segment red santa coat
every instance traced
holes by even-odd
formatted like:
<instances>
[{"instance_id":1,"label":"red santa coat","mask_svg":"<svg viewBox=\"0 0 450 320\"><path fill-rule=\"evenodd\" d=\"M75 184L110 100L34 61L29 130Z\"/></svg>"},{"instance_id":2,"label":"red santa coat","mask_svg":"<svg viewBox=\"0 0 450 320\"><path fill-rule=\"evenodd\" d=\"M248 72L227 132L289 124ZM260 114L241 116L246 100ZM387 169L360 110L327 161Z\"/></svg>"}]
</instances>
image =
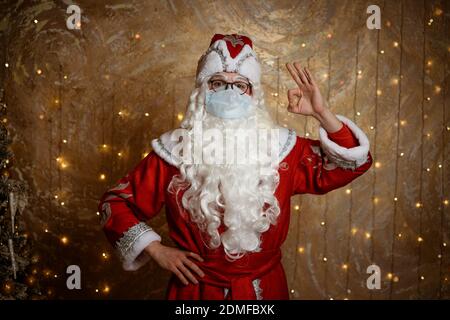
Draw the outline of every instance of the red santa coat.
<instances>
[{"instance_id":1,"label":"red santa coat","mask_svg":"<svg viewBox=\"0 0 450 320\"><path fill-rule=\"evenodd\" d=\"M364 133L350 120L342 116L338 116L344 124L340 130L334 133L328 133L321 127L319 140L294 136L289 153L281 160L279 167L280 182L275 194L278 200L281 211L276 225L272 225L261 237L261 251L247 254L237 261L229 262L225 257L222 245L218 249L211 250L204 245L196 224L190 221L188 212L181 205L182 191L177 196L167 190L173 176L179 173L178 168L164 160L164 155L160 152L152 151L127 175L118 181L118 184L103 195L99 205L99 210L102 214L103 229L109 242L116 248L126 270L135 270L141 267L150 259L143 249L153 241L161 241L160 237L146 222L152 219L165 204L170 237L180 249L195 252L204 258L204 262L194 261L205 272L205 277L196 277L199 281L198 285L191 283L185 285L173 274L170 279L166 294L166 299L212 299L216 300L231 299L289 299L288 287L284 270L282 265L280 248L286 238L289 229L291 196L304 193L323 194L346 185L369 169L372 163L368 140ZM218 231L225 231L223 224Z\"/></svg>"}]
</instances>

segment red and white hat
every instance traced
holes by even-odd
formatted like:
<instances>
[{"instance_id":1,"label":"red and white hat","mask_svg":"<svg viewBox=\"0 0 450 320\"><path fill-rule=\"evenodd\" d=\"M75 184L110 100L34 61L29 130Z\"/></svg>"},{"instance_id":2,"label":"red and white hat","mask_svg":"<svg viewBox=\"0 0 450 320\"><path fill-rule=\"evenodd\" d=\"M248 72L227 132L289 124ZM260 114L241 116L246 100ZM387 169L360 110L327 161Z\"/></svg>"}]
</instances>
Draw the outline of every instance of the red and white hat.
<instances>
[{"instance_id":1,"label":"red and white hat","mask_svg":"<svg viewBox=\"0 0 450 320\"><path fill-rule=\"evenodd\" d=\"M252 84L260 84L261 68L255 52L253 51L253 47L251 39L245 36L236 34L227 35L215 34L212 39L208 50L203 54L198 63L196 75L196 85L200 86L205 78L217 72L236 72L249 79Z\"/></svg>"}]
</instances>

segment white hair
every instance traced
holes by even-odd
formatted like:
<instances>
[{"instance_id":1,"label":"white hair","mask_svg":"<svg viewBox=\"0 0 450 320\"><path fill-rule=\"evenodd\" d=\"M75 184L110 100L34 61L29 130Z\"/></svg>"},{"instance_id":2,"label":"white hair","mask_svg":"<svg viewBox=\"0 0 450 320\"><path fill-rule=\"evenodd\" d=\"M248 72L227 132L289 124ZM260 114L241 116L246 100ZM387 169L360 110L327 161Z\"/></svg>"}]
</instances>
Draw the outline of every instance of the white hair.
<instances>
[{"instance_id":1,"label":"white hair","mask_svg":"<svg viewBox=\"0 0 450 320\"><path fill-rule=\"evenodd\" d=\"M235 260L240 258L247 252L257 252L261 250L261 234L269 229L271 224L275 224L280 212L278 201L274 194L279 182L278 161L263 162L259 161L255 164L214 164L182 163L179 168L181 172L174 176L169 186L171 192L185 191L182 197L182 206L189 212L191 220L197 224L201 232L203 241L208 248L216 249L223 243L224 250L229 260ZM252 87L252 99L253 105L252 112L248 118L242 119L225 120L209 114L205 109L205 95L208 89L209 76L201 85L193 90L190 96L186 114L181 126L189 132L193 131L195 121L201 121L203 129L216 128L223 132L235 132L239 129L254 130L258 136L258 129L273 129L278 128L268 113L264 105L263 92L259 84ZM218 229L223 222L227 229L220 235ZM191 139L189 145L190 149L194 143ZM257 138L264 141L263 134ZM238 146L237 153L242 152L239 148L243 146ZM208 239L203 239L204 234Z\"/></svg>"}]
</instances>

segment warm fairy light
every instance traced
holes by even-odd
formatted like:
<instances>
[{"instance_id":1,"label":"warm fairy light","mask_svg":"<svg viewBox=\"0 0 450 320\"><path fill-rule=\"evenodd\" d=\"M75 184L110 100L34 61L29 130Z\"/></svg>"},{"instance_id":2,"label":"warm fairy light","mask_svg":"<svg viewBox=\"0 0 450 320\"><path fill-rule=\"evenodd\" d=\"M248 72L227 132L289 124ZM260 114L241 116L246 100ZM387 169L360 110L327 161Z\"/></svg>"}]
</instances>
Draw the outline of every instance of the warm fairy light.
<instances>
[{"instance_id":1,"label":"warm fairy light","mask_svg":"<svg viewBox=\"0 0 450 320\"><path fill-rule=\"evenodd\" d=\"M359 75L363 74L362 73L362 70L358 70L357 73Z\"/></svg>"},{"instance_id":2,"label":"warm fairy light","mask_svg":"<svg viewBox=\"0 0 450 320\"><path fill-rule=\"evenodd\" d=\"M300 208L299 205L295 205L294 209L297 210L301 209Z\"/></svg>"},{"instance_id":3,"label":"warm fairy light","mask_svg":"<svg viewBox=\"0 0 450 320\"><path fill-rule=\"evenodd\" d=\"M105 180L106 179L106 175L104 174L100 174L99 178L101 179L99 180Z\"/></svg>"},{"instance_id":4,"label":"warm fairy light","mask_svg":"<svg viewBox=\"0 0 450 320\"><path fill-rule=\"evenodd\" d=\"M65 205L65 202L61 202L60 205L63 206Z\"/></svg>"},{"instance_id":5,"label":"warm fairy light","mask_svg":"<svg viewBox=\"0 0 450 320\"><path fill-rule=\"evenodd\" d=\"M63 77L65 80L69 78L68 77L67 75L63 75L65 76Z\"/></svg>"},{"instance_id":6,"label":"warm fairy light","mask_svg":"<svg viewBox=\"0 0 450 320\"><path fill-rule=\"evenodd\" d=\"M122 157L123 153L122 155L122 152L118 152L117 155L118 157Z\"/></svg>"},{"instance_id":7,"label":"warm fairy light","mask_svg":"<svg viewBox=\"0 0 450 320\"><path fill-rule=\"evenodd\" d=\"M136 33L134 37L136 40L139 40L141 36L140 35L139 33Z\"/></svg>"},{"instance_id":8,"label":"warm fairy light","mask_svg":"<svg viewBox=\"0 0 450 320\"><path fill-rule=\"evenodd\" d=\"M346 191L346 194L351 194L351 189L346 189L345 193Z\"/></svg>"},{"instance_id":9,"label":"warm fairy light","mask_svg":"<svg viewBox=\"0 0 450 320\"><path fill-rule=\"evenodd\" d=\"M426 278L424 276L420 276L420 279L423 280Z\"/></svg>"},{"instance_id":10,"label":"warm fairy light","mask_svg":"<svg viewBox=\"0 0 450 320\"><path fill-rule=\"evenodd\" d=\"M393 279L394 282L398 282L399 281L399 277L397 276L396 275Z\"/></svg>"},{"instance_id":11,"label":"warm fairy light","mask_svg":"<svg viewBox=\"0 0 450 320\"><path fill-rule=\"evenodd\" d=\"M9 66L9 64L7 63L5 63L5 67L8 68Z\"/></svg>"},{"instance_id":12,"label":"warm fairy light","mask_svg":"<svg viewBox=\"0 0 450 320\"><path fill-rule=\"evenodd\" d=\"M67 162L61 162L61 168L63 169L67 168L68 165Z\"/></svg>"},{"instance_id":13,"label":"warm fairy light","mask_svg":"<svg viewBox=\"0 0 450 320\"><path fill-rule=\"evenodd\" d=\"M62 160L62 158L61 157L57 157L56 160L57 162L61 162Z\"/></svg>"},{"instance_id":14,"label":"warm fairy light","mask_svg":"<svg viewBox=\"0 0 450 320\"><path fill-rule=\"evenodd\" d=\"M299 253L304 253L304 247L299 247L298 250Z\"/></svg>"},{"instance_id":15,"label":"warm fairy light","mask_svg":"<svg viewBox=\"0 0 450 320\"><path fill-rule=\"evenodd\" d=\"M442 164L440 164L439 163L438 168L442 168Z\"/></svg>"},{"instance_id":16,"label":"warm fairy light","mask_svg":"<svg viewBox=\"0 0 450 320\"><path fill-rule=\"evenodd\" d=\"M428 22L428 25L431 26L434 20L431 18L430 18Z\"/></svg>"},{"instance_id":17,"label":"warm fairy light","mask_svg":"<svg viewBox=\"0 0 450 320\"><path fill-rule=\"evenodd\" d=\"M61 243L65 245L68 243L68 238L65 236L64 236L60 238Z\"/></svg>"},{"instance_id":18,"label":"warm fairy light","mask_svg":"<svg viewBox=\"0 0 450 320\"><path fill-rule=\"evenodd\" d=\"M446 247L447 245L446 241L445 243L444 241L443 246Z\"/></svg>"},{"instance_id":19,"label":"warm fairy light","mask_svg":"<svg viewBox=\"0 0 450 320\"><path fill-rule=\"evenodd\" d=\"M32 21L36 24L39 22L37 21L39 20L35 19Z\"/></svg>"},{"instance_id":20,"label":"warm fairy light","mask_svg":"<svg viewBox=\"0 0 450 320\"><path fill-rule=\"evenodd\" d=\"M351 231L352 235L355 235L357 232L357 228L352 228Z\"/></svg>"},{"instance_id":21,"label":"warm fairy light","mask_svg":"<svg viewBox=\"0 0 450 320\"><path fill-rule=\"evenodd\" d=\"M394 197L394 201L398 201L398 198L396 197Z\"/></svg>"},{"instance_id":22,"label":"warm fairy light","mask_svg":"<svg viewBox=\"0 0 450 320\"><path fill-rule=\"evenodd\" d=\"M415 206L417 207L415 208L419 208L423 205L419 202L417 202Z\"/></svg>"},{"instance_id":23,"label":"warm fairy light","mask_svg":"<svg viewBox=\"0 0 450 320\"><path fill-rule=\"evenodd\" d=\"M430 168L426 168L426 171L429 172L430 172L431 169Z\"/></svg>"},{"instance_id":24,"label":"warm fairy light","mask_svg":"<svg viewBox=\"0 0 450 320\"><path fill-rule=\"evenodd\" d=\"M427 62L427 66L432 66L433 62L432 60L428 60Z\"/></svg>"},{"instance_id":25,"label":"warm fairy light","mask_svg":"<svg viewBox=\"0 0 450 320\"><path fill-rule=\"evenodd\" d=\"M163 42L161 45L162 48L165 48L165 44Z\"/></svg>"},{"instance_id":26,"label":"warm fairy light","mask_svg":"<svg viewBox=\"0 0 450 320\"><path fill-rule=\"evenodd\" d=\"M400 157L403 157L404 155L404 153L402 151L400 154Z\"/></svg>"},{"instance_id":27,"label":"warm fairy light","mask_svg":"<svg viewBox=\"0 0 450 320\"><path fill-rule=\"evenodd\" d=\"M332 38L332 34L330 33L328 33L327 36L328 39L331 39Z\"/></svg>"},{"instance_id":28,"label":"warm fairy light","mask_svg":"<svg viewBox=\"0 0 450 320\"><path fill-rule=\"evenodd\" d=\"M388 279L392 279L393 278L393 274L392 273L388 273L387 276Z\"/></svg>"},{"instance_id":29,"label":"warm fairy light","mask_svg":"<svg viewBox=\"0 0 450 320\"><path fill-rule=\"evenodd\" d=\"M54 98L54 104L59 104L60 100L56 98L55 100Z\"/></svg>"},{"instance_id":30,"label":"warm fairy light","mask_svg":"<svg viewBox=\"0 0 450 320\"><path fill-rule=\"evenodd\" d=\"M394 85L398 85L399 81L399 79L397 78L393 78L392 81L393 86Z\"/></svg>"},{"instance_id":31,"label":"warm fairy light","mask_svg":"<svg viewBox=\"0 0 450 320\"><path fill-rule=\"evenodd\" d=\"M104 259L108 259L108 257L107 253L103 252L102 255L102 256Z\"/></svg>"},{"instance_id":32,"label":"warm fairy light","mask_svg":"<svg viewBox=\"0 0 450 320\"><path fill-rule=\"evenodd\" d=\"M103 293L109 293L110 291L110 290L109 286L106 285L103 289Z\"/></svg>"},{"instance_id":33,"label":"warm fairy light","mask_svg":"<svg viewBox=\"0 0 450 320\"><path fill-rule=\"evenodd\" d=\"M379 88L376 92L378 96L382 95L382 92Z\"/></svg>"},{"instance_id":34,"label":"warm fairy light","mask_svg":"<svg viewBox=\"0 0 450 320\"><path fill-rule=\"evenodd\" d=\"M55 195L54 198L57 199L58 199L58 195Z\"/></svg>"},{"instance_id":35,"label":"warm fairy light","mask_svg":"<svg viewBox=\"0 0 450 320\"><path fill-rule=\"evenodd\" d=\"M121 111L119 111L118 114L120 116L122 116L124 113Z\"/></svg>"},{"instance_id":36,"label":"warm fairy light","mask_svg":"<svg viewBox=\"0 0 450 320\"><path fill-rule=\"evenodd\" d=\"M98 293L99 291L99 289L95 289L95 292Z\"/></svg>"},{"instance_id":37,"label":"warm fairy light","mask_svg":"<svg viewBox=\"0 0 450 320\"><path fill-rule=\"evenodd\" d=\"M374 130L374 126L370 126L370 128L369 126L370 130Z\"/></svg>"},{"instance_id":38,"label":"warm fairy light","mask_svg":"<svg viewBox=\"0 0 450 320\"><path fill-rule=\"evenodd\" d=\"M303 48L306 47L306 43L302 43L302 45L301 45Z\"/></svg>"},{"instance_id":39,"label":"warm fairy light","mask_svg":"<svg viewBox=\"0 0 450 320\"><path fill-rule=\"evenodd\" d=\"M50 231L47 229L45 229L44 232L47 233Z\"/></svg>"},{"instance_id":40,"label":"warm fairy light","mask_svg":"<svg viewBox=\"0 0 450 320\"><path fill-rule=\"evenodd\" d=\"M185 116L181 113L178 113L177 115L177 119L180 121L182 121L184 117Z\"/></svg>"},{"instance_id":41,"label":"warm fairy light","mask_svg":"<svg viewBox=\"0 0 450 320\"><path fill-rule=\"evenodd\" d=\"M384 50L380 50L380 54L384 54Z\"/></svg>"},{"instance_id":42,"label":"warm fairy light","mask_svg":"<svg viewBox=\"0 0 450 320\"><path fill-rule=\"evenodd\" d=\"M309 137L310 133L309 135L309 132L306 132L305 136L308 137Z\"/></svg>"},{"instance_id":43,"label":"warm fairy light","mask_svg":"<svg viewBox=\"0 0 450 320\"><path fill-rule=\"evenodd\" d=\"M320 224L321 226L325 226L325 222L323 220Z\"/></svg>"},{"instance_id":44,"label":"warm fairy light","mask_svg":"<svg viewBox=\"0 0 450 320\"><path fill-rule=\"evenodd\" d=\"M40 114L39 117L40 120L43 120L44 119L44 115L42 114Z\"/></svg>"},{"instance_id":45,"label":"warm fairy light","mask_svg":"<svg viewBox=\"0 0 450 320\"><path fill-rule=\"evenodd\" d=\"M396 40L393 44L394 47L398 47L399 45L399 44Z\"/></svg>"},{"instance_id":46,"label":"warm fairy light","mask_svg":"<svg viewBox=\"0 0 450 320\"><path fill-rule=\"evenodd\" d=\"M107 144L103 144L102 147L103 149L107 149L108 147L108 145Z\"/></svg>"},{"instance_id":47,"label":"warm fairy light","mask_svg":"<svg viewBox=\"0 0 450 320\"><path fill-rule=\"evenodd\" d=\"M434 12L435 15L438 16L442 15L443 11L441 8L436 8Z\"/></svg>"},{"instance_id":48,"label":"warm fairy light","mask_svg":"<svg viewBox=\"0 0 450 320\"><path fill-rule=\"evenodd\" d=\"M367 233L366 231L365 236L368 240L371 236L372 235L368 232Z\"/></svg>"},{"instance_id":49,"label":"warm fairy light","mask_svg":"<svg viewBox=\"0 0 450 320\"><path fill-rule=\"evenodd\" d=\"M144 114L147 118L149 115L149 113L147 112Z\"/></svg>"},{"instance_id":50,"label":"warm fairy light","mask_svg":"<svg viewBox=\"0 0 450 320\"><path fill-rule=\"evenodd\" d=\"M435 88L435 93L440 93L441 91L441 87L438 85L436 85Z\"/></svg>"},{"instance_id":51,"label":"warm fairy light","mask_svg":"<svg viewBox=\"0 0 450 320\"><path fill-rule=\"evenodd\" d=\"M99 210L98 212L97 210L96 215L99 216L100 214Z\"/></svg>"},{"instance_id":52,"label":"warm fairy light","mask_svg":"<svg viewBox=\"0 0 450 320\"><path fill-rule=\"evenodd\" d=\"M327 257L323 257L323 261L326 262L327 262Z\"/></svg>"},{"instance_id":53,"label":"warm fairy light","mask_svg":"<svg viewBox=\"0 0 450 320\"><path fill-rule=\"evenodd\" d=\"M68 141L65 139L63 139L63 143L66 144L67 144Z\"/></svg>"},{"instance_id":54,"label":"warm fairy light","mask_svg":"<svg viewBox=\"0 0 450 320\"><path fill-rule=\"evenodd\" d=\"M446 198L443 202L444 205L448 205L449 204L449 200L447 199Z\"/></svg>"},{"instance_id":55,"label":"warm fairy light","mask_svg":"<svg viewBox=\"0 0 450 320\"><path fill-rule=\"evenodd\" d=\"M374 204L377 204L379 202L379 198L378 197L374 197L373 200Z\"/></svg>"},{"instance_id":56,"label":"warm fairy light","mask_svg":"<svg viewBox=\"0 0 450 320\"><path fill-rule=\"evenodd\" d=\"M429 101L431 100L431 97L427 97L426 100Z\"/></svg>"},{"instance_id":57,"label":"warm fairy light","mask_svg":"<svg viewBox=\"0 0 450 320\"><path fill-rule=\"evenodd\" d=\"M418 242L423 242L424 241L422 237L419 236L417 239Z\"/></svg>"},{"instance_id":58,"label":"warm fairy light","mask_svg":"<svg viewBox=\"0 0 450 320\"><path fill-rule=\"evenodd\" d=\"M323 76L323 78L326 78L324 79L328 78L328 74L326 73L324 73Z\"/></svg>"},{"instance_id":59,"label":"warm fairy light","mask_svg":"<svg viewBox=\"0 0 450 320\"><path fill-rule=\"evenodd\" d=\"M360 116L361 114L358 110L356 113L357 116Z\"/></svg>"},{"instance_id":60,"label":"warm fairy light","mask_svg":"<svg viewBox=\"0 0 450 320\"><path fill-rule=\"evenodd\" d=\"M295 292L294 288L293 290L292 288L290 292L293 294Z\"/></svg>"},{"instance_id":61,"label":"warm fairy light","mask_svg":"<svg viewBox=\"0 0 450 320\"><path fill-rule=\"evenodd\" d=\"M407 121L405 120L401 120L400 123L401 127L402 126L406 125Z\"/></svg>"},{"instance_id":62,"label":"warm fairy light","mask_svg":"<svg viewBox=\"0 0 450 320\"><path fill-rule=\"evenodd\" d=\"M342 267L342 269L347 270L348 269L348 265L347 264L343 264Z\"/></svg>"},{"instance_id":63,"label":"warm fairy light","mask_svg":"<svg viewBox=\"0 0 450 320\"><path fill-rule=\"evenodd\" d=\"M42 74L42 70L41 69L37 69L36 72L39 76L40 75Z\"/></svg>"},{"instance_id":64,"label":"warm fairy light","mask_svg":"<svg viewBox=\"0 0 450 320\"><path fill-rule=\"evenodd\" d=\"M376 162L375 163L375 168L380 168L381 167L381 163L378 161Z\"/></svg>"},{"instance_id":65,"label":"warm fairy light","mask_svg":"<svg viewBox=\"0 0 450 320\"><path fill-rule=\"evenodd\" d=\"M402 237L402 234L400 233L399 232L397 236L400 238Z\"/></svg>"}]
</instances>

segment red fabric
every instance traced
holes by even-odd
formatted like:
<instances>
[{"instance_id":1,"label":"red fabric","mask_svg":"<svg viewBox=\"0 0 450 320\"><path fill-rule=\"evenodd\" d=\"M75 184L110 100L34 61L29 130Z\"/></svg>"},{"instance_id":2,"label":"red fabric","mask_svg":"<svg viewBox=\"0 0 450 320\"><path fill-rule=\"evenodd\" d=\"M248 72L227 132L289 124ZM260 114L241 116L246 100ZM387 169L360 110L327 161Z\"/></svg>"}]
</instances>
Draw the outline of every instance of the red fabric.
<instances>
[{"instance_id":1,"label":"red fabric","mask_svg":"<svg viewBox=\"0 0 450 320\"><path fill-rule=\"evenodd\" d=\"M216 249L210 249L206 247L196 225L189 220L189 214L181 205L182 191L176 196L167 189L173 175L180 173L177 168L168 164L153 152L146 157L125 177L117 182L130 184L120 192L123 196L108 200L109 195L118 195L118 191L107 191L103 196L99 206L100 211L104 202L111 203L112 215L103 228L107 237L112 244L131 226L141 221L149 220L155 216L164 204L169 230L169 236L180 249L194 252L206 259L203 263L193 260L206 274L205 278L196 277L201 282L197 285L190 283L186 286L172 273L166 293L166 299L205 299L224 300L224 288L230 289L226 299L256 299L251 281L256 278L260 279L263 299L289 299L288 287L281 259L280 248L287 236L290 218L290 197L300 193L323 194L348 184L368 170L373 162L369 152L368 162L354 170L338 168L327 170L322 167L323 159L313 151L313 146L320 146L320 141L301 137L297 137L296 143L293 149L280 164L280 183L275 194L278 200L281 212L276 225L272 225L262 236L261 252L251 253L232 263L227 261L222 246ZM346 147L351 147L359 144L345 124L339 131L328 135L331 139ZM218 231L224 231L223 224ZM123 197L124 193L132 197Z\"/></svg>"},{"instance_id":2,"label":"red fabric","mask_svg":"<svg viewBox=\"0 0 450 320\"><path fill-rule=\"evenodd\" d=\"M252 43L251 39L245 36L236 34L226 35L219 34L215 34L212 39L210 43L210 46L215 42L219 40L223 40L226 42L227 48L230 54L231 58L235 58L241 51L243 47L247 44L252 48Z\"/></svg>"}]
</instances>

